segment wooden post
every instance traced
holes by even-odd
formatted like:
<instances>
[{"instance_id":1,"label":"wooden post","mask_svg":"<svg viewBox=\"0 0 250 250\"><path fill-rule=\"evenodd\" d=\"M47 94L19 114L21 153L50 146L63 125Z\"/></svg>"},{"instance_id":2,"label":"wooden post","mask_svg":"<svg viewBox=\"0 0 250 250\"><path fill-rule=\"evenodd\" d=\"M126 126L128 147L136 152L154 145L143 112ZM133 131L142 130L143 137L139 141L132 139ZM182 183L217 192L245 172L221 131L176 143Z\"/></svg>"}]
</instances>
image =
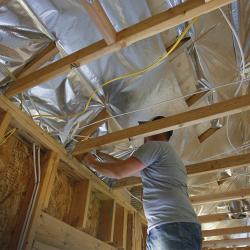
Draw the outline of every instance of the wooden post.
<instances>
[{"instance_id":1,"label":"wooden post","mask_svg":"<svg viewBox=\"0 0 250 250\"><path fill-rule=\"evenodd\" d=\"M47 206L52 189L52 188L54 181L55 173L57 169L59 161L59 158L57 154L51 151L50 151L46 153L45 161L42 165L41 174L40 188L37 197L35 206L33 212L27 237L26 238L26 242L25 249L31 249L38 223L39 223L39 218L41 214L43 208Z\"/></svg>"},{"instance_id":2,"label":"wooden post","mask_svg":"<svg viewBox=\"0 0 250 250\"><path fill-rule=\"evenodd\" d=\"M114 234L115 213L115 201L113 200L103 200L101 203L101 209L99 221L97 236L100 240L110 243L113 242Z\"/></svg>"},{"instance_id":3,"label":"wooden post","mask_svg":"<svg viewBox=\"0 0 250 250\"><path fill-rule=\"evenodd\" d=\"M87 217L88 210L89 206L91 191L91 185L89 180L80 180L82 181L77 181L74 186L74 190L73 197L70 210L69 219L69 224L75 227L80 229L84 229L86 225Z\"/></svg>"},{"instance_id":4,"label":"wooden post","mask_svg":"<svg viewBox=\"0 0 250 250\"><path fill-rule=\"evenodd\" d=\"M97 28L105 40L108 45L113 44L116 40L116 32L111 23L105 12L102 7L98 0L94 0L91 2L90 2L87 0L82 0L82 3L84 7L88 13L91 19L94 23Z\"/></svg>"},{"instance_id":5,"label":"wooden post","mask_svg":"<svg viewBox=\"0 0 250 250\"><path fill-rule=\"evenodd\" d=\"M124 208L121 206L117 204L116 203L115 216L114 234L113 243L113 245L118 248L125 248L125 244L124 231L124 222L125 218L124 213Z\"/></svg>"},{"instance_id":6,"label":"wooden post","mask_svg":"<svg viewBox=\"0 0 250 250\"><path fill-rule=\"evenodd\" d=\"M133 215L132 213L128 213L127 220L127 229L126 244L126 250L133 250L133 234L134 236L133 230L134 232L133 223L134 225L133 220Z\"/></svg>"}]
</instances>

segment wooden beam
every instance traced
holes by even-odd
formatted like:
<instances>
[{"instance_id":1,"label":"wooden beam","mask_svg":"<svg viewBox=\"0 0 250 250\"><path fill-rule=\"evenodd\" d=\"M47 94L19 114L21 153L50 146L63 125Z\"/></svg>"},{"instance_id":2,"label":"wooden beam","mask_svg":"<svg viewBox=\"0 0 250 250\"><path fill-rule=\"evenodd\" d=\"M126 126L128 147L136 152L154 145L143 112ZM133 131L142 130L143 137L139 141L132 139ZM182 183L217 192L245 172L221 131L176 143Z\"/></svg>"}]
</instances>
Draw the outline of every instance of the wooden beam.
<instances>
[{"instance_id":1,"label":"wooden beam","mask_svg":"<svg viewBox=\"0 0 250 250\"><path fill-rule=\"evenodd\" d=\"M215 240L203 241L202 246L204 248L214 248L229 247L235 247L245 245L250 245L250 238L239 238L235 239L219 240Z\"/></svg>"},{"instance_id":2,"label":"wooden beam","mask_svg":"<svg viewBox=\"0 0 250 250\"><path fill-rule=\"evenodd\" d=\"M7 112L2 113L0 119L0 141L3 137L4 139L5 133L6 133L11 121L12 117L10 113L10 112L7 111Z\"/></svg>"},{"instance_id":3,"label":"wooden beam","mask_svg":"<svg viewBox=\"0 0 250 250\"><path fill-rule=\"evenodd\" d=\"M118 142L124 139L134 137L143 137L161 133L171 130L175 130L177 129L194 125L214 119L222 117L239 113L250 109L250 95L246 95L244 96L238 97L203 107L181 113L157 120L148 122L143 124L118 131L102 136L95 138L90 139L84 142L80 142L78 149L72 154L77 155L90 151L97 148L101 146L113 144Z\"/></svg>"},{"instance_id":4,"label":"wooden beam","mask_svg":"<svg viewBox=\"0 0 250 250\"><path fill-rule=\"evenodd\" d=\"M101 40L87 47L73 53L60 60L38 70L14 82L5 93L7 97L15 95L25 90L33 87L52 78L69 71L72 67L73 64L79 66L82 64L86 64L102 57L108 54L113 53L134 43L174 27L193 18L197 17L203 14L207 13L232 2L232 0L214 0L207 3L200 0L191 0L193 1L188 1L173 8L151 17L143 21L117 33L117 42L108 46L104 40Z\"/></svg>"},{"instance_id":5,"label":"wooden beam","mask_svg":"<svg viewBox=\"0 0 250 250\"><path fill-rule=\"evenodd\" d=\"M32 247L32 250L60 250L60 249L53 246L47 245L47 244L36 241L34 241L34 243Z\"/></svg>"},{"instance_id":6,"label":"wooden beam","mask_svg":"<svg viewBox=\"0 0 250 250\"><path fill-rule=\"evenodd\" d=\"M91 190L91 185L89 180L80 180L82 181L77 181L74 185L74 191L70 210L69 217L69 224L81 230L85 228L87 219L87 215L89 207Z\"/></svg>"},{"instance_id":7,"label":"wooden beam","mask_svg":"<svg viewBox=\"0 0 250 250\"><path fill-rule=\"evenodd\" d=\"M103 200L101 203L101 209L98 228L97 237L101 240L109 243L113 242L114 234L115 213L115 211L116 209L114 200Z\"/></svg>"},{"instance_id":8,"label":"wooden beam","mask_svg":"<svg viewBox=\"0 0 250 250\"><path fill-rule=\"evenodd\" d=\"M230 168L230 169L234 168L245 167L250 165L250 153L239 155L209 161L187 165L186 168L188 176L193 176L202 174L206 173L210 173ZM141 182L141 178L139 177L129 177L117 181L117 182L113 188L115 189L127 187L137 186L142 184Z\"/></svg>"},{"instance_id":9,"label":"wooden beam","mask_svg":"<svg viewBox=\"0 0 250 250\"><path fill-rule=\"evenodd\" d=\"M94 123L84 128L81 132L79 137L81 141L85 141L86 140L102 125L105 121L102 120L105 119L109 117L109 115L106 109L104 109L89 123ZM80 143L78 142L73 152L77 150L78 146Z\"/></svg>"},{"instance_id":10,"label":"wooden beam","mask_svg":"<svg viewBox=\"0 0 250 250\"><path fill-rule=\"evenodd\" d=\"M250 226L239 226L241 227L224 228L220 228L208 230L203 230L202 233L203 237L207 237L223 235L239 234L242 233L249 233L250 231Z\"/></svg>"},{"instance_id":11,"label":"wooden beam","mask_svg":"<svg viewBox=\"0 0 250 250\"><path fill-rule=\"evenodd\" d=\"M42 209L46 207L48 203L49 199L51 193L55 175L59 162L59 158L57 154L51 151L50 151L46 153L45 161L42 165L41 174L40 188L37 197L32 217L29 230L26 239L25 245L24 249L30 249L32 245L39 222L40 216Z\"/></svg>"},{"instance_id":12,"label":"wooden beam","mask_svg":"<svg viewBox=\"0 0 250 250\"><path fill-rule=\"evenodd\" d=\"M36 240L42 243L48 244L60 249L71 250L69 249L80 250L86 249L89 250L115 250L116 248L97 239L93 237L82 231L78 230L71 226L43 212L42 211L41 215L39 227L37 227Z\"/></svg>"},{"instance_id":13,"label":"wooden beam","mask_svg":"<svg viewBox=\"0 0 250 250\"><path fill-rule=\"evenodd\" d=\"M21 78L29 74L30 74L41 67L42 66L53 57L59 53L59 50L58 50L55 42L51 42L47 47L36 55L34 57L31 61L27 63L21 71L15 74L16 79L17 78Z\"/></svg>"},{"instance_id":14,"label":"wooden beam","mask_svg":"<svg viewBox=\"0 0 250 250\"><path fill-rule=\"evenodd\" d=\"M187 97L186 102L189 107L193 105L194 104L209 92L210 91L205 91L203 92L202 92L194 94L188 98Z\"/></svg>"},{"instance_id":15,"label":"wooden beam","mask_svg":"<svg viewBox=\"0 0 250 250\"><path fill-rule=\"evenodd\" d=\"M224 192L210 194L195 196L191 196L190 199L193 205L201 205L216 202L229 201L234 200L238 200L245 199L250 197L250 188L243 188L241 189L240 189L232 191Z\"/></svg>"},{"instance_id":16,"label":"wooden beam","mask_svg":"<svg viewBox=\"0 0 250 250\"><path fill-rule=\"evenodd\" d=\"M207 223L216 222L220 221L229 220L230 218L228 214L229 213L219 213L217 214L210 214L206 215L198 216L198 219L200 223Z\"/></svg>"},{"instance_id":17,"label":"wooden beam","mask_svg":"<svg viewBox=\"0 0 250 250\"><path fill-rule=\"evenodd\" d=\"M94 0L90 2L91 1L86 0L82 0L82 3L84 7L88 13L91 19L92 20L99 31L108 45L113 44L116 40L116 32L111 23L105 12L102 7L98 0Z\"/></svg>"},{"instance_id":18,"label":"wooden beam","mask_svg":"<svg viewBox=\"0 0 250 250\"><path fill-rule=\"evenodd\" d=\"M201 143L207 139L211 136L218 130L221 128L210 128L208 129L198 136L198 138L200 142Z\"/></svg>"}]
</instances>

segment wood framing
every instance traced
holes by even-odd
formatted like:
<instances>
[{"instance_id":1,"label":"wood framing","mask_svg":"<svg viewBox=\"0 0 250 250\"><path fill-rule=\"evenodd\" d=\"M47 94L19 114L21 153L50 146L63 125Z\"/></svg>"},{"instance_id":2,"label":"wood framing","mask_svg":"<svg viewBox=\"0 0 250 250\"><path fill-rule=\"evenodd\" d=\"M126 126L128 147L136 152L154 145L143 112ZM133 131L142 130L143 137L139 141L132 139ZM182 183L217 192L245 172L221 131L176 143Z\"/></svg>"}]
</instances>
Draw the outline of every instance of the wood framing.
<instances>
[{"instance_id":1,"label":"wood framing","mask_svg":"<svg viewBox=\"0 0 250 250\"><path fill-rule=\"evenodd\" d=\"M197 196L191 196L190 199L193 205L201 205L216 202L229 201L234 200L238 200L245 199L250 197L250 188L243 188L236 190L232 191L216 193L203 195Z\"/></svg>"},{"instance_id":2,"label":"wood framing","mask_svg":"<svg viewBox=\"0 0 250 250\"><path fill-rule=\"evenodd\" d=\"M11 112L6 111L8 112L3 112L0 117L0 141L3 137L4 139L4 136L10 124L12 117L10 113Z\"/></svg>"},{"instance_id":3,"label":"wood framing","mask_svg":"<svg viewBox=\"0 0 250 250\"><path fill-rule=\"evenodd\" d=\"M211 136L218 130L221 128L210 128L208 129L198 136L198 138L200 142L201 143L207 139Z\"/></svg>"},{"instance_id":4,"label":"wood framing","mask_svg":"<svg viewBox=\"0 0 250 250\"><path fill-rule=\"evenodd\" d=\"M37 70L53 57L59 53L59 50L58 50L55 42L51 42L48 46L36 55L35 56L31 61L27 63L21 71L15 74L16 79L17 78L21 78Z\"/></svg>"},{"instance_id":5,"label":"wood framing","mask_svg":"<svg viewBox=\"0 0 250 250\"><path fill-rule=\"evenodd\" d=\"M124 237L124 230L125 230L124 226L125 216L125 212L124 208L116 204L115 215L114 233L113 241L113 245L118 248L125 248L126 240Z\"/></svg>"},{"instance_id":6,"label":"wood framing","mask_svg":"<svg viewBox=\"0 0 250 250\"><path fill-rule=\"evenodd\" d=\"M45 158L45 162L42 164L41 177L40 185L40 189L37 196L36 203L34 209L30 226L25 244L25 249L30 249L32 245L35 235L36 230L39 223L40 215L42 211L42 209L46 207L48 203L50 192L51 194L52 187L54 180L59 161L59 158L57 154L51 151L49 151L46 156Z\"/></svg>"},{"instance_id":7,"label":"wood framing","mask_svg":"<svg viewBox=\"0 0 250 250\"><path fill-rule=\"evenodd\" d=\"M190 106L194 105L197 101L198 101L210 91L205 91L203 92L202 92L194 94L188 98L186 100L187 105Z\"/></svg>"},{"instance_id":8,"label":"wood framing","mask_svg":"<svg viewBox=\"0 0 250 250\"><path fill-rule=\"evenodd\" d=\"M40 217L40 222L38 228L37 226L36 240L42 243L48 244L60 249L68 249L81 250L85 249L92 250L115 250L114 247L99 240L79 230L78 230L71 226L43 212Z\"/></svg>"},{"instance_id":9,"label":"wood framing","mask_svg":"<svg viewBox=\"0 0 250 250\"><path fill-rule=\"evenodd\" d=\"M219 213L217 214L210 214L206 215L198 216L198 219L200 223L206 223L217 222L227 220L231 219L230 218L228 214L229 213Z\"/></svg>"},{"instance_id":10,"label":"wood framing","mask_svg":"<svg viewBox=\"0 0 250 250\"><path fill-rule=\"evenodd\" d=\"M108 45L113 44L116 40L116 32L112 25L110 21L98 0L94 0L90 2L91 1L85 0L81 0L82 3L84 7L88 13L91 19L101 34Z\"/></svg>"},{"instance_id":11,"label":"wood framing","mask_svg":"<svg viewBox=\"0 0 250 250\"><path fill-rule=\"evenodd\" d=\"M133 214L129 213L128 212L127 221L127 227L126 242L126 250L132 250L133 248Z\"/></svg>"},{"instance_id":12,"label":"wood framing","mask_svg":"<svg viewBox=\"0 0 250 250\"><path fill-rule=\"evenodd\" d=\"M87 217L87 213L89 208L90 197L91 191L91 185L89 180L79 180L81 181L77 181L74 185L74 189L73 198L70 211L69 218L69 224L77 228L81 229L81 230L85 228L86 224Z\"/></svg>"},{"instance_id":13,"label":"wood framing","mask_svg":"<svg viewBox=\"0 0 250 250\"><path fill-rule=\"evenodd\" d=\"M250 226L242 226L238 227L226 228L221 228L209 230L203 230L202 233L203 237L217 236L222 235L236 234L245 233L249 233L250 231Z\"/></svg>"},{"instance_id":14,"label":"wood framing","mask_svg":"<svg viewBox=\"0 0 250 250\"><path fill-rule=\"evenodd\" d=\"M92 183L93 187L100 191L112 199L115 199L117 203L125 207L129 210L137 213L136 209L131 206L124 197L121 193L117 194L111 190L108 186L86 167L83 166L79 161L75 159L67 153L63 146L56 142L53 138L34 123L33 120L24 113L9 100L5 96L0 96L0 104L1 110L9 112L13 118L11 121L11 125L17 128L22 132L22 136L26 138L29 142L35 142L41 146L41 147L54 152L57 154L61 161L60 166L63 170L73 175L79 179L89 179Z\"/></svg>"},{"instance_id":15,"label":"wood framing","mask_svg":"<svg viewBox=\"0 0 250 250\"><path fill-rule=\"evenodd\" d=\"M222 247L235 247L245 245L249 246L250 244L250 238L238 238L236 239L218 240L213 240L203 241L202 246L204 249L209 248L217 248L215 249Z\"/></svg>"},{"instance_id":16,"label":"wood framing","mask_svg":"<svg viewBox=\"0 0 250 250\"><path fill-rule=\"evenodd\" d=\"M232 0L214 0L207 2L199 0L191 0L193 1L188 1L173 8L151 17L143 21L117 33L117 41L113 44L107 45L104 39L69 55L24 77L15 81L5 93L7 97L15 95L25 90L33 87L52 78L71 70L71 65L77 65L86 64L101 57L119 50L139 41L152 36L169 29L189 20L228 4L232 2Z\"/></svg>"},{"instance_id":17,"label":"wood framing","mask_svg":"<svg viewBox=\"0 0 250 250\"><path fill-rule=\"evenodd\" d=\"M162 133L167 131L194 125L214 119L222 117L239 113L250 109L250 95L246 95L244 96L238 97L203 107L181 113L157 120L148 122L143 124L118 131L102 136L85 141L80 143L77 150L72 154L79 155L102 146L117 143L122 140L127 138L136 137L143 137L156 134Z\"/></svg>"},{"instance_id":18,"label":"wood framing","mask_svg":"<svg viewBox=\"0 0 250 250\"><path fill-rule=\"evenodd\" d=\"M114 233L115 217L116 205L114 200L103 200L101 204L101 211L99 221L97 237L103 241L110 243L113 242L114 237Z\"/></svg>"},{"instance_id":19,"label":"wood framing","mask_svg":"<svg viewBox=\"0 0 250 250\"><path fill-rule=\"evenodd\" d=\"M186 166L188 176L193 176L208 173L210 173L230 168L230 169L235 168L249 166L250 164L250 153L239 155L224 158L220 159L203 162L199 163L193 164ZM128 187L136 186L141 185L141 178L139 177L129 177L117 181L116 185L113 187L114 189Z\"/></svg>"}]
</instances>

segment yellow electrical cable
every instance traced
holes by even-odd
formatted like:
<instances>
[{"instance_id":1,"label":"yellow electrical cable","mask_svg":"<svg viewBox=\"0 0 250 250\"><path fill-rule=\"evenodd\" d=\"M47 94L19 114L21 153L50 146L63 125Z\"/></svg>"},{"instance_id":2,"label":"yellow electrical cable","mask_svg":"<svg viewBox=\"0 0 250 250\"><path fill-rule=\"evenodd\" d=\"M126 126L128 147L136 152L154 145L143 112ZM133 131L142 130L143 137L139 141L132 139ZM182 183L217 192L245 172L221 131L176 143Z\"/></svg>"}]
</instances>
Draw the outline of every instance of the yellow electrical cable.
<instances>
[{"instance_id":1,"label":"yellow electrical cable","mask_svg":"<svg viewBox=\"0 0 250 250\"><path fill-rule=\"evenodd\" d=\"M15 128L14 128L10 130L1 138L0 139L0 146L1 146L6 143L11 136L15 133L17 129Z\"/></svg>"},{"instance_id":2,"label":"yellow electrical cable","mask_svg":"<svg viewBox=\"0 0 250 250\"><path fill-rule=\"evenodd\" d=\"M171 54L175 49L187 33L193 24L196 20L197 19L192 19L188 25L171 48L170 50L165 53L157 59L150 65L143 69L132 73L128 73L112 79L105 82L95 89L92 93L87 102L84 110L78 113L73 114L69 115L58 116L48 115L35 115L31 116L34 118L37 117L56 118L70 118L79 115L84 114L87 110L89 106L91 101L96 93L101 89L111 83L115 81L127 78L136 76L142 74L151 70L158 66L161 62Z\"/></svg>"}]
</instances>

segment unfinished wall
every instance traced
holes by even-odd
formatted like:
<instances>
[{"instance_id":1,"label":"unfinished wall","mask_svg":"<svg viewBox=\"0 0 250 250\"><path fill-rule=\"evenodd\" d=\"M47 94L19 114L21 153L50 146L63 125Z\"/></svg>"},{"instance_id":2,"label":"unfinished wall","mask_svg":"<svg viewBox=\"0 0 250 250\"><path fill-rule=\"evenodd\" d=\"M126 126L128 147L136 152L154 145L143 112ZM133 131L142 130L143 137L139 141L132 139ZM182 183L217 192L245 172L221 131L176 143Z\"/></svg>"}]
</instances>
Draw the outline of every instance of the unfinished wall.
<instances>
[{"instance_id":1,"label":"unfinished wall","mask_svg":"<svg viewBox=\"0 0 250 250\"><path fill-rule=\"evenodd\" d=\"M29 187L34 185L33 176L33 171L32 150L29 148L22 142L13 136L4 145L0 146L0 216L0 249L10 249L11 239L17 232L18 228L17 224L21 222L23 210L22 207L26 205L29 197L28 191Z\"/></svg>"}]
</instances>

